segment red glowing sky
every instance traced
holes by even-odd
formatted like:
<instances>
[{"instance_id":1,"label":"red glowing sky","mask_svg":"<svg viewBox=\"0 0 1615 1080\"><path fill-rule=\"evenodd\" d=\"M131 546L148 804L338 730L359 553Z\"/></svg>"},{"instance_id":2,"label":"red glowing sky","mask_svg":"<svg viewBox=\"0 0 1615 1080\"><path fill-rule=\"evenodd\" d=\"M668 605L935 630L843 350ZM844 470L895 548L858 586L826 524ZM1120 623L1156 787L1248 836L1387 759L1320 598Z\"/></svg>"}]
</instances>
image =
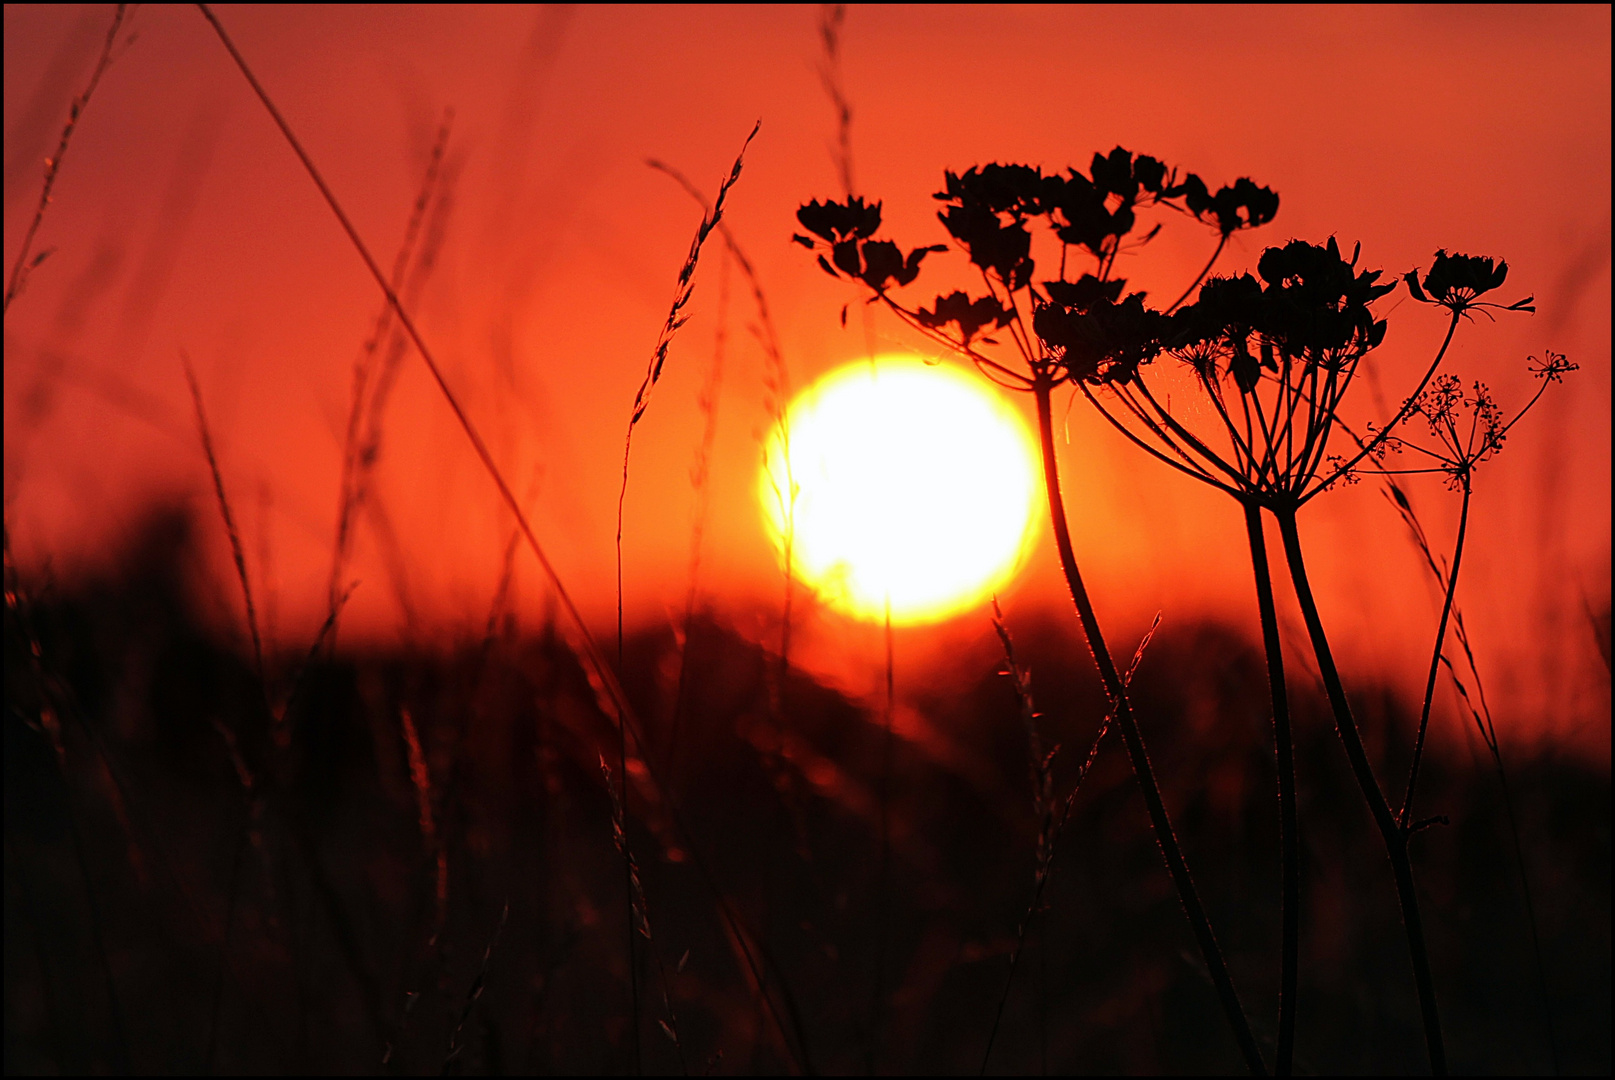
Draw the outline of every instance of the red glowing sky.
<instances>
[{"instance_id":1,"label":"red glowing sky","mask_svg":"<svg viewBox=\"0 0 1615 1080\"><path fill-rule=\"evenodd\" d=\"M1582 365L1513 435L1506 455L1482 471L1462 601L1503 705L1608 742L1608 681L1588 624L1610 599L1610 8L852 8L843 35L857 188L885 202L891 234L912 244L942 240L929 197L944 170L993 160L1076 166L1118 143L1221 181L1248 174L1282 194L1277 222L1236 242L1221 268L1246 269L1265 244L1335 235L1398 275L1441 247L1507 258L1510 296L1535 293L1539 312L1463 328L1452 368L1518 403L1534 389L1523 360L1551 346ZM397 249L442 110L452 106L452 204L438 266L416 305L421 323L573 589L602 621L612 602L614 512L624 424L700 210L644 158L666 159L711 191L756 119L763 119L728 218L769 293L796 385L867 350L864 326L837 318L850 295L788 241L799 201L839 194L813 8L222 8L219 15L380 257ZM65 574L99 562L152 500L182 498L211 513L178 355L193 357L248 536L288 641L307 635L322 613L351 370L380 297L293 156L193 7L142 7L75 135L38 245L52 250L5 323L5 499L20 560ZM1126 637L1154 613L1251 622L1237 511L1138 457L1079 406L1068 414L1065 462L1074 529L1102 608ZM396 532L410 606L423 625L477 626L496 586L511 522L416 359L408 359L392 406L379 490ZM716 331L718 260L709 257L663 383L636 440L625 549L630 618L662 619L686 589L693 498L688 473L702 420L695 401ZM1400 525L1369 482L1320 501L1303 519L1323 580L1323 603L1354 658L1403 680L1420 670L1436 602ZM5 7L5 251L8 268L37 199L40 167L98 53L110 8ZM702 584L725 607L767 613L778 603L779 575L752 494L764 424L761 354L744 331L751 307L735 288ZM386 638L402 625L398 589L372 537L358 546L350 627ZM1392 399L1444 329L1437 315L1403 304L1380 356L1384 395ZM1212 243L1202 230L1177 227L1132 267L1135 284L1160 291L1193 275ZM1041 549L1007 600L1012 613L1060 600L1052 559ZM1412 487L1433 535L1450 535L1456 502L1435 482ZM542 610L538 574L523 561L516 577L524 611ZM869 325L883 350L919 345L879 315ZM223 538L208 533L214 576L229 582ZM847 659L863 639L819 624Z\"/></svg>"}]
</instances>

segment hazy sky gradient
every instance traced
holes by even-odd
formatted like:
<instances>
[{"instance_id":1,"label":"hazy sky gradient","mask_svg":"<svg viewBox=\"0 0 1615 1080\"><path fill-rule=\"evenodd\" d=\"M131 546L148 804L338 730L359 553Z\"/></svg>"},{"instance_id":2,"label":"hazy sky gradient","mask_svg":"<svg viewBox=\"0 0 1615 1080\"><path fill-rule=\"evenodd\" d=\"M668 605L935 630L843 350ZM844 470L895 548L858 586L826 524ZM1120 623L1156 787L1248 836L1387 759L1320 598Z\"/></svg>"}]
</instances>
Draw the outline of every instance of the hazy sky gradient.
<instances>
[{"instance_id":1,"label":"hazy sky gradient","mask_svg":"<svg viewBox=\"0 0 1615 1080\"><path fill-rule=\"evenodd\" d=\"M1246 174L1281 193L1276 223L1236 239L1220 268L1248 269L1263 247L1294 237L1362 244L1365 263L1400 275L1441 247L1508 259L1507 301L1534 292L1539 313L1462 327L1450 369L1487 382L1506 407L1535 391L1523 361L1548 346L1581 364L1480 473L1461 598L1503 723L1578 734L1608 751L1609 682L1588 622L1610 599L1610 8L967 8L851 8L843 34L857 189L885 202L890 234L909 245L945 240L930 198L944 170L993 160L1080 167L1118 143L1224 183ZM439 260L416 305L420 322L567 580L602 627L612 604L612 535L624 426L700 209L643 159L664 158L712 191L756 119L764 124L732 196L730 222L766 287L796 384L866 352L919 345L886 316L838 318L851 293L788 241L799 201L838 194L832 111L818 81L817 8L244 8L218 13L385 266L398 245L444 108L455 110L448 159L452 195ZM5 324L5 500L20 559L65 575L100 562L153 499L185 499L202 512L220 595L234 601L179 363L181 349L196 362L236 508L286 642L305 641L322 616L351 369L381 300L357 257L199 13L183 7L142 7L72 142L38 246L52 250ZM1169 622L1213 614L1256 636L1236 508L1142 459L1078 404L1067 414L1067 494L1080 555L1115 640L1130 640L1159 609ZM512 525L416 357L402 366L378 476L417 626L481 627ZM1328 619L1355 665L1413 684L1425 666L1438 601L1377 483L1324 497L1303 513ZM687 583L698 390L712 355L720 276L716 245L701 267L693 309L635 444L625 547L630 618L659 621L681 606ZM781 582L753 495L765 421L762 354L745 330L755 311L735 276L702 585L749 628L777 619ZM5 7L5 255L8 269L39 194L40 167L97 55L111 7ZM356 551L350 629L390 640L404 624L398 586L368 520ZM1406 392L1445 328L1439 313L1393 298L1389 340L1376 357L1385 401ZM1207 230L1176 220L1125 274L1157 296L1192 276L1215 242ZM878 653L875 637L809 610L802 634L808 656L855 687ZM1011 614L1063 603L1046 543L1005 599ZM1410 485L1433 538L1448 545L1458 500L1434 480ZM904 640L909 664L989 629L981 613ZM515 577L524 614L538 618L545 594L524 554ZM955 253L921 287L964 282Z\"/></svg>"}]
</instances>

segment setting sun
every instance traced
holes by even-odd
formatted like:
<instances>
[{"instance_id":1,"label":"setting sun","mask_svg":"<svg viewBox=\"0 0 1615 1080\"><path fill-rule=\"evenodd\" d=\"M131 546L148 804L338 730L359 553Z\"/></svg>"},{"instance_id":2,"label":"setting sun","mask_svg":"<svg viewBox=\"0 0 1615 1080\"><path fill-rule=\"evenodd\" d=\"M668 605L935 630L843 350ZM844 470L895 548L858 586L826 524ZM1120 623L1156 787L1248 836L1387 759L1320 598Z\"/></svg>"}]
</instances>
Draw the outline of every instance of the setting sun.
<instances>
[{"instance_id":1,"label":"setting sun","mask_svg":"<svg viewBox=\"0 0 1615 1080\"><path fill-rule=\"evenodd\" d=\"M791 535L791 570L833 608L859 618L882 620L889 604L894 623L937 622L982 601L1015 574L1037 509L1037 451L1030 430L1002 393L972 371L904 356L884 356L837 368L800 394L768 441L759 487L765 518L783 559L787 534Z\"/></svg>"}]
</instances>

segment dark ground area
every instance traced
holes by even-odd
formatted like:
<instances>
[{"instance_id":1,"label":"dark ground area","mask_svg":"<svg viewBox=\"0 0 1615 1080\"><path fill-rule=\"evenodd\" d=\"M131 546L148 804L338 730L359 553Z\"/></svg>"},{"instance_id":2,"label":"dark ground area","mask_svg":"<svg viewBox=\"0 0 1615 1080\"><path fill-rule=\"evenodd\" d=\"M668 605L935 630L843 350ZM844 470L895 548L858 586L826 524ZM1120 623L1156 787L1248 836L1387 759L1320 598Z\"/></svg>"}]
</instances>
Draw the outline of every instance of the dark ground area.
<instances>
[{"instance_id":1,"label":"dark ground area","mask_svg":"<svg viewBox=\"0 0 1615 1080\"><path fill-rule=\"evenodd\" d=\"M504 628L488 638L405 653L343 652L304 668L300 651L272 658L268 707L250 661L206 633L195 616L186 519L159 517L106 580L69 592L31 580L5 619L5 1066L6 1072L633 1072L624 867L599 757L615 762L618 743L575 659L553 630ZM778 685L764 650L711 617L691 628L682 707L674 708L680 654L670 632L632 639L627 684L650 732L649 763L632 762L628 838L642 875L653 941L638 951L643 1071L702 1072L974 1072L979 1067L1034 879L1036 834L1025 726L996 650L958 659L981 674L966 696L906 697L935 727L925 740L896 739L890 760L890 868L881 875L882 719L797 673ZM1485 756L1446 752L1427 762L1420 806L1452 822L1420 834L1414 845L1453 1072L1551 1072L1549 1023L1562 1072L1611 1071L1609 766L1551 754L1508 762L1546 966L1545 1008L1498 780ZM1240 1060L1159 857L1127 759L1113 733L1079 794L1007 1005L991 1072L1240 1072ZM1226 627L1173 625L1169 616L1134 681L1135 701L1171 810L1259 1038L1274 1038L1279 937L1276 799L1266 682L1260 652ZM1312 1073L1424 1071L1426 1060L1389 867L1321 701L1299 663L1291 681L1298 726L1305 904L1297 1068ZM1045 719L1058 793L1067 791L1100 719L1102 699L1074 622L1011 627ZM1359 683L1355 699L1383 780L1403 775L1417 711Z\"/></svg>"}]
</instances>

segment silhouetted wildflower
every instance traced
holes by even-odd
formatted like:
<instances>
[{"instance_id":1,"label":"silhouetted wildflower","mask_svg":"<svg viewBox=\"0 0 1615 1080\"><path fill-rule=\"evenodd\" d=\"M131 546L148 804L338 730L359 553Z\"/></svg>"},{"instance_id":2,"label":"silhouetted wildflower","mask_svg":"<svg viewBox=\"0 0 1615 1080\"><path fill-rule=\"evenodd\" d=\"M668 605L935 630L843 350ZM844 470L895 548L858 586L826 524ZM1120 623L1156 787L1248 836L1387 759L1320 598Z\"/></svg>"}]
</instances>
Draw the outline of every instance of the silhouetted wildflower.
<instances>
[{"instance_id":1,"label":"silhouetted wildflower","mask_svg":"<svg viewBox=\"0 0 1615 1080\"><path fill-rule=\"evenodd\" d=\"M1506 262L1489 258L1459 254L1451 255L1438 249L1431 268L1425 275L1421 286L1418 269L1410 271L1403 277L1414 300L1444 306L1456 315L1477 307L1496 307L1510 310L1535 312L1532 296L1506 306L1479 302L1479 297L1500 287L1507 277L1508 267Z\"/></svg>"},{"instance_id":2,"label":"silhouetted wildflower","mask_svg":"<svg viewBox=\"0 0 1615 1080\"><path fill-rule=\"evenodd\" d=\"M1430 464L1424 468L1387 469L1383 471L1402 473L1436 471L1446 474L1450 490L1466 489L1476 468L1502 450L1510 430L1536 403L1549 384L1561 381L1563 376L1579 367L1550 349L1539 362L1536 357L1529 358L1526 369L1543 382L1531 399L1511 418L1506 419L1489 388L1480 381L1473 382L1467 392L1457 375L1439 374L1427 388L1413 399L1413 410L1426 420L1435 445L1429 447L1407 437L1386 440L1392 451L1420 453Z\"/></svg>"},{"instance_id":3,"label":"silhouetted wildflower","mask_svg":"<svg viewBox=\"0 0 1615 1080\"><path fill-rule=\"evenodd\" d=\"M1097 385L1128 383L1137 377L1139 366L1155 358L1163 349L1163 338L1171 326L1171 318L1145 306L1143 293L1132 293L1118 303L1101 297L1081 309L1052 303L1041 306L1034 315L1033 328L1058 365L1061 372L1073 381Z\"/></svg>"},{"instance_id":4,"label":"silhouetted wildflower","mask_svg":"<svg viewBox=\"0 0 1615 1080\"><path fill-rule=\"evenodd\" d=\"M895 243L870 239L881 224L881 203L866 204L861 197L851 197L844 203L814 201L801 207L797 214L797 220L820 240L797 234L792 239L811 250L822 242L828 246L831 257L819 253L818 264L830 275L861 280L877 293L883 292L892 281L901 286L912 282L918 274L921 262L928 253L947 249L939 245L914 249L905 257Z\"/></svg>"},{"instance_id":5,"label":"silhouetted wildflower","mask_svg":"<svg viewBox=\"0 0 1615 1080\"><path fill-rule=\"evenodd\" d=\"M1061 383L1073 382L1090 398L1107 387L1137 407L1134 391L1149 399L1139 371L1168 347L1176 324L1169 312L1150 308L1142 291L1123 296L1127 282L1113 273L1119 255L1145 245L1159 233L1159 223L1124 245L1139 223L1140 212L1162 206L1217 225L1218 247L1194 284L1204 277L1234 231L1264 223L1277 211L1278 197L1247 179L1211 195L1205 183L1191 174L1183 179L1157 159L1118 148L1093 156L1088 176L1072 168L1060 176L1027 165L994 163L944 175L939 222L982 274L985 296L956 290L937 297L930 308L902 305L888 291L889 282L904 286L916 279L923 258L943 247L902 248L873 236L880 226L879 208L850 197L845 204L810 202L799 209L798 220L813 236L795 235L830 275L860 281L908 325L970 360L995 383L1034 394L1044 454L1045 481L1061 564L1149 809L1153 827L1232 1029L1253 1073L1266 1069L1177 843L1127 698L1125 682L1115 669L1071 550L1053 451L1051 391ZM1052 280L1036 281L1033 225L1041 224L1059 244L1059 268ZM1093 270L1069 281L1066 262L1074 246L1095 258ZM1019 362L982 351L988 346L1016 352ZM1007 330L1007 346L982 333L989 330Z\"/></svg>"},{"instance_id":6,"label":"silhouetted wildflower","mask_svg":"<svg viewBox=\"0 0 1615 1080\"><path fill-rule=\"evenodd\" d=\"M956 291L946 296L938 296L932 311L921 307L915 311L916 319L924 326L933 329L941 329L951 322L958 327L963 342L973 341L984 327L1003 328L1013 316L994 297L988 296L973 300L964 292Z\"/></svg>"}]
</instances>

